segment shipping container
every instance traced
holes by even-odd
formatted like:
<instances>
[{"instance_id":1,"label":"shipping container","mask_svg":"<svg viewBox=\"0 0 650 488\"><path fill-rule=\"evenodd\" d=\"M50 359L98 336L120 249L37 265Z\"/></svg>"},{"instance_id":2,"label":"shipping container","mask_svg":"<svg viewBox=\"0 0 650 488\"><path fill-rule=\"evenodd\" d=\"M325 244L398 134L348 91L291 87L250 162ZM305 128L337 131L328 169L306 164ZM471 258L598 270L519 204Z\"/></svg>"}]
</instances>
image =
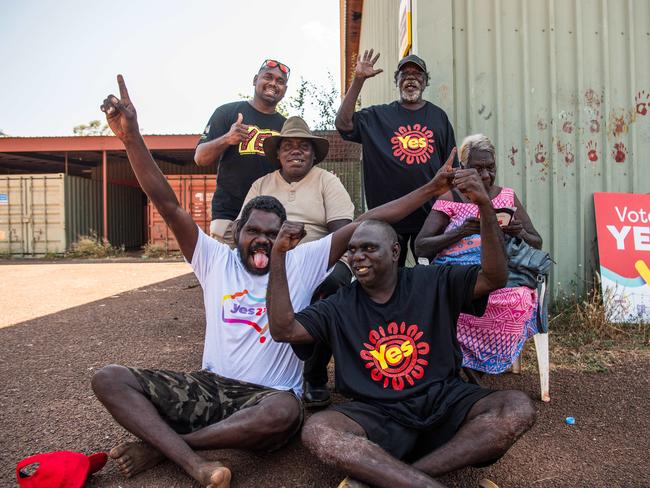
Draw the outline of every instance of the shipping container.
<instances>
[{"instance_id":1,"label":"shipping container","mask_svg":"<svg viewBox=\"0 0 650 488\"><path fill-rule=\"evenodd\" d=\"M40 256L53 253L63 253L82 235L96 234L102 236L102 182L58 173L59 174L0 175L0 254L16 256ZM143 193L140 189L118 185L108 185L108 205L109 227L108 240L112 245L133 248L141 247L143 243Z\"/></svg>"},{"instance_id":2,"label":"shipping container","mask_svg":"<svg viewBox=\"0 0 650 488\"><path fill-rule=\"evenodd\" d=\"M650 32L650 2L645 0L412 0L413 26L412 52L425 59L431 77L424 98L442 107L450 117L458 145L467 134L484 133L493 141L497 152L497 184L514 188L543 238L545 247L556 261L552 283L555 290L582 291L598 268L593 200L593 192L650 193L650 176L645 155L650 151ZM375 0L364 2L359 52L373 47L382 54L376 66L385 70L365 84L360 99L363 106L389 102L399 97L392 76L399 59L399 2L392 0Z\"/></svg>"},{"instance_id":3,"label":"shipping container","mask_svg":"<svg viewBox=\"0 0 650 488\"><path fill-rule=\"evenodd\" d=\"M211 210L212 198L216 188L216 175L192 175L185 174L181 175L165 175L180 204L192 217L195 222L208 234L211 221ZM148 242L153 245L161 246L168 251L179 251L179 246L173 234L153 204L149 200L148 205Z\"/></svg>"},{"instance_id":4,"label":"shipping container","mask_svg":"<svg viewBox=\"0 0 650 488\"><path fill-rule=\"evenodd\" d=\"M39 255L64 252L66 248L65 213L65 189L64 174L42 174L40 175L0 175L0 255Z\"/></svg>"}]
</instances>

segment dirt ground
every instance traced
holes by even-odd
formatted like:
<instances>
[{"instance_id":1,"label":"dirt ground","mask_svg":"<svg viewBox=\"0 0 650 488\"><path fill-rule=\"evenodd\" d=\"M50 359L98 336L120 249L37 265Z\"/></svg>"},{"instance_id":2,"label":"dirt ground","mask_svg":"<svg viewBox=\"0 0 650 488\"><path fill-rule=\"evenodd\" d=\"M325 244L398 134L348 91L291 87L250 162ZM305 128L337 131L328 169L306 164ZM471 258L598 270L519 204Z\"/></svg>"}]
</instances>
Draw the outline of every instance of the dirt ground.
<instances>
[{"instance_id":1,"label":"dirt ground","mask_svg":"<svg viewBox=\"0 0 650 488\"><path fill-rule=\"evenodd\" d=\"M93 396L89 381L94 371L108 363L185 370L200 367L204 324L201 290L193 275L186 275L122 294L117 298L107 298L0 329L0 486L16 486L14 470L16 461L34 453L65 449L90 453L107 449L130 436L115 424ZM476 487L480 478L490 478L502 488L535 487L650 487L648 456L650 452L650 416L647 409L650 396L650 354L635 353L607 373L588 373L553 367L551 378L551 404L539 402L538 382L534 368L526 368L523 375L504 375L485 381L488 386L499 389L519 388L536 399L538 422L497 464L485 469L468 468L440 479L453 487ZM287 448L276 453L260 455L241 451L207 451L205 457L222 460L234 471L233 487L335 487L342 477L340 472L313 459L295 439ZM89 486L119 488L196 486L176 466L166 463L130 480L123 479L111 463L91 479ZM563 421L568 415L576 418L576 425L568 426Z\"/></svg>"}]
</instances>

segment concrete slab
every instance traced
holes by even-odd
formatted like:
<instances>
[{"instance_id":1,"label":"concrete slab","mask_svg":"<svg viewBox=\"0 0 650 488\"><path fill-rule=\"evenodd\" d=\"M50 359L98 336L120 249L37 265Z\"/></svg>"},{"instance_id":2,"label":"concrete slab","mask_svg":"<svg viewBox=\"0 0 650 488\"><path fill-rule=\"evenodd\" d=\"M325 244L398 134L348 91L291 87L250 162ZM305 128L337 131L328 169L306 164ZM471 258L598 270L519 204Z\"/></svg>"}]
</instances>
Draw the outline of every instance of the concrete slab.
<instances>
[{"instance_id":1,"label":"concrete slab","mask_svg":"<svg viewBox=\"0 0 650 488\"><path fill-rule=\"evenodd\" d=\"M0 328L8 326L97 300L118 295L123 292L173 278L191 272L190 266L183 262L172 262L154 263L60 263L4 265L0 266Z\"/></svg>"}]
</instances>

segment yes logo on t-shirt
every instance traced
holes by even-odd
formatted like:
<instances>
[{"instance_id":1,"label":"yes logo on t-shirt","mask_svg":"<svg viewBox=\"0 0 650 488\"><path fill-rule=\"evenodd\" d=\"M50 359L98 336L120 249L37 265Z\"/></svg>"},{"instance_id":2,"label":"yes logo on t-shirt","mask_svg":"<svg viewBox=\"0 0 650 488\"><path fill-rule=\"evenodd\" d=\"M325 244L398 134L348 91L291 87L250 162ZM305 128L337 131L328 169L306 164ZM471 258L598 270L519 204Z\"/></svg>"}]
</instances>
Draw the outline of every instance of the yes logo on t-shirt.
<instances>
[{"instance_id":1,"label":"yes logo on t-shirt","mask_svg":"<svg viewBox=\"0 0 650 488\"><path fill-rule=\"evenodd\" d=\"M365 349L360 351L361 358L366 361L366 368L371 370L371 378L377 382L383 382L383 387L387 388L390 384L394 390L403 390L406 382L413 387L416 381L424 376L424 367L430 363L422 357L429 353L430 348L428 343L420 340L423 334L415 324L407 326L404 321L399 325L394 321L385 328L379 325L378 330L371 330L369 334L369 343L364 343Z\"/></svg>"},{"instance_id":2,"label":"yes logo on t-shirt","mask_svg":"<svg viewBox=\"0 0 650 488\"><path fill-rule=\"evenodd\" d=\"M268 129L264 129L253 125L249 125L248 133L245 140L239 144L239 154L253 154L264 155L263 144L266 139L274 135L279 135L279 132Z\"/></svg>"},{"instance_id":3,"label":"yes logo on t-shirt","mask_svg":"<svg viewBox=\"0 0 650 488\"><path fill-rule=\"evenodd\" d=\"M240 292L224 295L221 306L223 323L228 324L240 324L248 326L260 335L259 340L260 344L266 342L265 332L268 330L267 311L265 298L254 297L246 288ZM260 327L261 322L266 324Z\"/></svg>"},{"instance_id":4,"label":"yes logo on t-shirt","mask_svg":"<svg viewBox=\"0 0 650 488\"><path fill-rule=\"evenodd\" d=\"M410 166L415 163L420 164L427 163L435 149L435 142L433 132L426 127L419 124L400 126L390 141L392 145L393 155Z\"/></svg>"}]
</instances>

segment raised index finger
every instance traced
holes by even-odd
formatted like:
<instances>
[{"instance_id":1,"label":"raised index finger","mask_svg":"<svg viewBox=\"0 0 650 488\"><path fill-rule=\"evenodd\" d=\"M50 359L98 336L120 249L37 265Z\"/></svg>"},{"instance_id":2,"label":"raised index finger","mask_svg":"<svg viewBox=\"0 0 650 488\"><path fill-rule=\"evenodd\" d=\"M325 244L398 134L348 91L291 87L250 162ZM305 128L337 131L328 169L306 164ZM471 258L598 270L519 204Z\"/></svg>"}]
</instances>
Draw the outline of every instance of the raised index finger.
<instances>
[{"instance_id":1,"label":"raised index finger","mask_svg":"<svg viewBox=\"0 0 650 488\"><path fill-rule=\"evenodd\" d=\"M451 151L449 157L446 162L444 166L445 170L447 171L451 171L455 156L457 151L457 147L453 147Z\"/></svg>"},{"instance_id":2,"label":"raised index finger","mask_svg":"<svg viewBox=\"0 0 650 488\"><path fill-rule=\"evenodd\" d=\"M125 84L123 76L119 73L117 76L118 87L119 85L120 96L123 101L130 101L130 99L127 88Z\"/></svg>"}]
</instances>

